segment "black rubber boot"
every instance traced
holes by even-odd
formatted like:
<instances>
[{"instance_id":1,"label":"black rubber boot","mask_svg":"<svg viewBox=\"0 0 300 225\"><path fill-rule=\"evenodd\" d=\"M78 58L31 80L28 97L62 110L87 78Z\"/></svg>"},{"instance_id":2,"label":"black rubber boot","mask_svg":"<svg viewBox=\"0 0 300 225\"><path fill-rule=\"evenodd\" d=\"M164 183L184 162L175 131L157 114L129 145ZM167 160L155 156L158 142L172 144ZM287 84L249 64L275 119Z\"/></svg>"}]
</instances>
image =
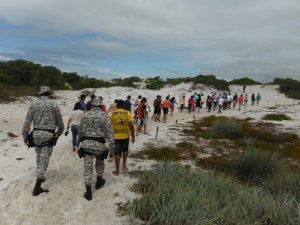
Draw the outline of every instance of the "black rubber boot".
<instances>
[{"instance_id":1,"label":"black rubber boot","mask_svg":"<svg viewBox=\"0 0 300 225\"><path fill-rule=\"evenodd\" d=\"M96 189L100 189L105 183L105 179L102 178L102 176L97 176L97 179L95 187Z\"/></svg>"},{"instance_id":2,"label":"black rubber boot","mask_svg":"<svg viewBox=\"0 0 300 225\"><path fill-rule=\"evenodd\" d=\"M41 184L43 181L43 179L37 179L36 182L35 186L32 193L33 196L37 196L42 193L45 192L49 192L49 190L41 188Z\"/></svg>"},{"instance_id":3,"label":"black rubber boot","mask_svg":"<svg viewBox=\"0 0 300 225\"><path fill-rule=\"evenodd\" d=\"M85 198L89 201L93 200L92 199L92 193L91 186L90 185L86 185L86 191L84 195L84 199Z\"/></svg>"}]
</instances>

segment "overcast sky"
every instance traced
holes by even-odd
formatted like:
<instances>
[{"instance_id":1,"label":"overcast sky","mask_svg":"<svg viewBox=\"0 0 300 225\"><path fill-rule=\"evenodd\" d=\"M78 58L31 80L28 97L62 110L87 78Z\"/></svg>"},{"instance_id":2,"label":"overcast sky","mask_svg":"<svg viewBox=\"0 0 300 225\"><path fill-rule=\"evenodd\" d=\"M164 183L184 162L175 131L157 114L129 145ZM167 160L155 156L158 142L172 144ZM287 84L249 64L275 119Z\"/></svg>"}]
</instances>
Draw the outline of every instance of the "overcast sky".
<instances>
[{"instance_id":1,"label":"overcast sky","mask_svg":"<svg viewBox=\"0 0 300 225\"><path fill-rule=\"evenodd\" d=\"M46 65L52 65L64 71L71 72L77 72L82 75L104 79L133 76L148 77L158 76L165 77L174 77L193 76L201 74L214 74L220 78L231 79L246 76L262 81L270 81L275 77L289 77L300 79L300 0L294 0L115 0L90 0L86 1L78 0L0 0L0 60L23 59Z\"/></svg>"}]
</instances>

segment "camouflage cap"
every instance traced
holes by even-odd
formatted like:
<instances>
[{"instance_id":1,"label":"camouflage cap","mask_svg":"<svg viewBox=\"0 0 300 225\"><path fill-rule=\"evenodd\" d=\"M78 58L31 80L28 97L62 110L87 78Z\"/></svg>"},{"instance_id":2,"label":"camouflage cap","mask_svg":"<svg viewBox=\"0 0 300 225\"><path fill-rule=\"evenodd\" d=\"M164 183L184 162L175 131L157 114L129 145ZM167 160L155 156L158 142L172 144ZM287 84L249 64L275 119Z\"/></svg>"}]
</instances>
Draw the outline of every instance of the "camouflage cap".
<instances>
[{"instance_id":1,"label":"camouflage cap","mask_svg":"<svg viewBox=\"0 0 300 225\"><path fill-rule=\"evenodd\" d=\"M41 86L40 88L40 92L39 90L38 94L49 93L53 93L53 92L50 87L46 86Z\"/></svg>"},{"instance_id":2,"label":"camouflage cap","mask_svg":"<svg viewBox=\"0 0 300 225\"><path fill-rule=\"evenodd\" d=\"M102 99L99 97L97 97L93 99L91 103L93 106L99 106L103 104Z\"/></svg>"}]
</instances>

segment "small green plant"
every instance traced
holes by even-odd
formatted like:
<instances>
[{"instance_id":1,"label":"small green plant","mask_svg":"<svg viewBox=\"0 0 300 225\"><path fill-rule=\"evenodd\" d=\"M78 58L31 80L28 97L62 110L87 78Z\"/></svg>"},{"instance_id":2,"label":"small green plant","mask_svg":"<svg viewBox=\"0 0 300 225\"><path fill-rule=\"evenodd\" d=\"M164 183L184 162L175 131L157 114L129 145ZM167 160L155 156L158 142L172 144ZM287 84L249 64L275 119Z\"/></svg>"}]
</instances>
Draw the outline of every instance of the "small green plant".
<instances>
[{"instance_id":1,"label":"small green plant","mask_svg":"<svg viewBox=\"0 0 300 225\"><path fill-rule=\"evenodd\" d=\"M255 149L248 148L247 150L233 160L233 172L235 176L242 180L250 182L258 183L262 182L263 179L276 174L280 170L281 166L280 162L272 155L259 150Z\"/></svg>"},{"instance_id":2,"label":"small green plant","mask_svg":"<svg viewBox=\"0 0 300 225\"><path fill-rule=\"evenodd\" d=\"M213 136L216 137L223 138L234 139L238 138L242 135L241 132L241 126L235 122L233 121L228 120L224 120L222 121L216 121L213 125L211 131Z\"/></svg>"},{"instance_id":3,"label":"small green plant","mask_svg":"<svg viewBox=\"0 0 300 225\"><path fill-rule=\"evenodd\" d=\"M268 114L266 115L261 119L266 120L270 120L279 121L286 120L290 120L292 119L288 116L284 114Z\"/></svg>"}]
</instances>

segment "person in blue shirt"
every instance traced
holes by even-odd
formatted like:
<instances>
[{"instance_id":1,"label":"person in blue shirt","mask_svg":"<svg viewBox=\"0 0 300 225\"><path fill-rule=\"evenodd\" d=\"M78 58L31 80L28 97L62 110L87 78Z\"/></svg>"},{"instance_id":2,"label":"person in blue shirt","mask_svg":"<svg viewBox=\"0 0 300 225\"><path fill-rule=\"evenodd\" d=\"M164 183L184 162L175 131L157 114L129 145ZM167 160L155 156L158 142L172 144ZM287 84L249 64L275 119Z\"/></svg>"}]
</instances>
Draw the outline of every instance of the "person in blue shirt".
<instances>
[{"instance_id":1,"label":"person in blue shirt","mask_svg":"<svg viewBox=\"0 0 300 225\"><path fill-rule=\"evenodd\" d=\"M81 105L81 110L85 112L87 111L87 104L85 103L86 95L85 94L81 94L80 97L79 101Z\"/></svg>"},{"instance_id":2,"label":"person in blue shirt","mask_svg":"<svg viewBox=\"0 0 300 225\"><path fill-rule=\"evenodd\" d=\"M130 101L131 100L131 96L129 95L128 94L127 99L128 100L124 101L124 107L123 108L131 113L132 113L131 107L132 109L131 105L132 105Z\"/></svg>"}]
</instances>

